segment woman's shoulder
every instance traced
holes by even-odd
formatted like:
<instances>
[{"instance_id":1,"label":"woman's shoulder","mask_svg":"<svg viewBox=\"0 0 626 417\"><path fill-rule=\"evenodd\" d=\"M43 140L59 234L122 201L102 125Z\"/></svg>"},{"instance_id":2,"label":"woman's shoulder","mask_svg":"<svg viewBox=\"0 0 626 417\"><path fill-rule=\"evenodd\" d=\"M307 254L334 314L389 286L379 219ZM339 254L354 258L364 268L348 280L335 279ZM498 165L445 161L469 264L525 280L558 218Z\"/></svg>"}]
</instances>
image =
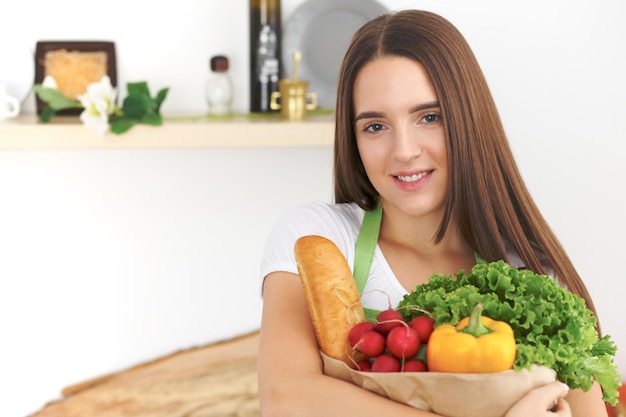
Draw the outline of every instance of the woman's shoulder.
<instances>
[{"instance_id":1,"label":"woman's shoulder","mask_svg":"<svg viewBox=\"0 0 626 417\"><path fill-rule=\"evenodd\" d=\"M310 202L301 203L286 210L282 217L283 219L300 218L309 218L313 220L320 218L329 219L334 219L338 221L350 221L362 219L363 211L355 203L344 203L340 204L330 203L320 200L308 201Z\"/></svg>"},{"instance_id":2,"label":"woman's shoulder","mask_svg":"<svg viewBox=\"0 0 626 417\"><path fill-rule=\"evenodd\" d=\"M317 234L333 240L338 233L344 233L352 235L359 230L363 217L363 211L357 204L351 203L334 204L316 200L297 205L287 210L281 217L277 223L276 228L286 228L293 231L298 235Z\"/></svg>"},{"instance_id":3,"label":"woman's shoulder","mask_svg":"<svg viewBox=\"0 0 626 417\"><path fill-rule=\"evenodd\" d=\"M271 272L279 270L297 273L296 263L294 257L293 250L295 243L301 236L316 235L324 237L334 242L339 249L349 261L353 256L354 247L363 217L363 210L355 204L335 204L318 201L312 201L295 206L287 210L276 222L266 242L261 268L261 273L263 277Z\"/></svg>"},{"instance_id":4,"label":"woman's shoulder","mask_svg":"<svg viewBox=\"0 0 626 417\"><path fill-rule=\"evenodd\" d=\"M333 213L354 214L362 211L356 203L332 203L320 200L313 200L307 202L301 203L294 206L287 210L287 213L294 212L301 212L303 211L323 213Z\"/></svg>"}]
</instances>

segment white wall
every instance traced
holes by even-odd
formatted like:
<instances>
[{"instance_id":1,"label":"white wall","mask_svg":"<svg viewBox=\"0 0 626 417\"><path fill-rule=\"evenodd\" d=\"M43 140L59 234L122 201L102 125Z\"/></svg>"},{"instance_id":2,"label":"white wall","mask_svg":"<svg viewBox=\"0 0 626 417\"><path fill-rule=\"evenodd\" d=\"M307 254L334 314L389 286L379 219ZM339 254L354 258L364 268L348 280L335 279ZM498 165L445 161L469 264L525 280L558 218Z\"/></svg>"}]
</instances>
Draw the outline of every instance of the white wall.
<instances>
[{"instance_id":1,"label":"white wall","mask_svg":"<svg viewBox=\"0 0 626 417\"><path fill-rule=\"evenodd\" d=\"M258 327L260 304L256 272L264 237L281 211L305 199L330 199L330 149L296 150L177 150L0 152L0 274L3 284L0 293L0 393L0 416L23 417L57 396L62 387L182 349L230 337ZM623 158L626 105L625 25L626 3L616 0L502 2L498 0L408 1L382 0L390 9L417 7L439 12L457 24L474 48L491 85L520 166L533 195L582 274L596 302L604 329L621 346L626 346L623 266L626 232ZM205 112L203 89L210 55L228 53L237 90L235 110L247 110L247 1L179 0L163 7L162 2L112 0L77 20L68 10L84 10L84 2L67 0L48 2L28 0L0 5L0 39L31 50L38 39L108 39L117 42L119 84L146 79L153 89L170 86L170 94L163 107L164 114L200 114ZM303 0L283 0L283 18L287 18ZM622 373L626 373L626 352L620 349L616 358ZM25 112L33 112L32 96L25 104Z\"/></svg>"}]
</instances>

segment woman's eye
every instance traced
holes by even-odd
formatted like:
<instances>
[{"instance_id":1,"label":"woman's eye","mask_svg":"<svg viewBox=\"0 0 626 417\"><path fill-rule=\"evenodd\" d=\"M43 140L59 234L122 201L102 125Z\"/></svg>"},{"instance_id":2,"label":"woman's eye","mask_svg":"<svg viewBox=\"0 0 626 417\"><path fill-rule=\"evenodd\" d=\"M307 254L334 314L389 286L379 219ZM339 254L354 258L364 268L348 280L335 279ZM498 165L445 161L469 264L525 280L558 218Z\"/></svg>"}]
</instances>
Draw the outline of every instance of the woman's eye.
<instances>
[{"instance_id":1,"label":"woman's eye","mask_svg":"<svg viewBox=\"0 0 626 417\"><path fill-rule=\"evenodd\" d=\"M431 113L433 114L429 114L425 115L422 119L422 122L427 124L431 124L439 122L441 120L441 116L439 114Z\"/></svg>"},{"instance_id":2,"label":"woman's eye","mask_svg":"<svg viewBox=\"0 0 626 417\"><path fill-rule=\"evenodd\" d=\"M382 124L378 123L372 123L368 125L366 125L364 130L368 132L377 132L383 130L384 126Z\"/></svg>"}]
</instances>

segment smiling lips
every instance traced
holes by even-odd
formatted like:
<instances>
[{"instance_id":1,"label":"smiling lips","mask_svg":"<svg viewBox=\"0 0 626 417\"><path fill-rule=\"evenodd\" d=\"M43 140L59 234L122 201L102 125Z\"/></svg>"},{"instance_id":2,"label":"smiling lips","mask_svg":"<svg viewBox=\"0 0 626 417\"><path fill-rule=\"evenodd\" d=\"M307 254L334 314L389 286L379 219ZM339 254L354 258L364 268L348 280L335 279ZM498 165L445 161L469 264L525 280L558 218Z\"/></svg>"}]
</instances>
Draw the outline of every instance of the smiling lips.
<instances>
[{"instance_id":1,"label":"smiling lips","mask_svg":"<svg viewBox=\"0 0 626 417\"><path fill-rule=\"evenodd\" d=\"M411 183L416 182L433 172L430 169L429 171L425 171L415 174L408 176L402 175L394 176L399 180L406 183Z\"/></svg>"}]
</instances>

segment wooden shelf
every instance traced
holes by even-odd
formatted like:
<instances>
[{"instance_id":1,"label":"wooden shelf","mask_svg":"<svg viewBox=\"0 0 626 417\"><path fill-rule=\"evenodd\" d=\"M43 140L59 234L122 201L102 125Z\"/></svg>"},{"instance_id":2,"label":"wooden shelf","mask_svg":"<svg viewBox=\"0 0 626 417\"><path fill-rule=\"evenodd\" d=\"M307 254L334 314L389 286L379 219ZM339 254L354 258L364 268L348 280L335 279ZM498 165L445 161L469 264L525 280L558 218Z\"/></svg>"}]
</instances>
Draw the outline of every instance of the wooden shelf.
<instances>
[{"instance_id":1,"label":"wooden shelf","mask_svg":"<svg viewBox=\"0 0 626 417\"><path fill-rule=\"evenodd\" d=\"M296 147L327 147L332 145L334 136L334 118L331 114L309 116L306 120L299 122L282 121L278 116L235 116L227 118L187 117L164 117L164 122L162 126L137 125L124 134L116 135L108 132L101 138L94 130L83 126L77 117L56 117L49 123L40 123L35 115L26 115L13 119L0 121L0 150L86 149L153 148L213 148Z\"/></svg>"}]
</instances>

